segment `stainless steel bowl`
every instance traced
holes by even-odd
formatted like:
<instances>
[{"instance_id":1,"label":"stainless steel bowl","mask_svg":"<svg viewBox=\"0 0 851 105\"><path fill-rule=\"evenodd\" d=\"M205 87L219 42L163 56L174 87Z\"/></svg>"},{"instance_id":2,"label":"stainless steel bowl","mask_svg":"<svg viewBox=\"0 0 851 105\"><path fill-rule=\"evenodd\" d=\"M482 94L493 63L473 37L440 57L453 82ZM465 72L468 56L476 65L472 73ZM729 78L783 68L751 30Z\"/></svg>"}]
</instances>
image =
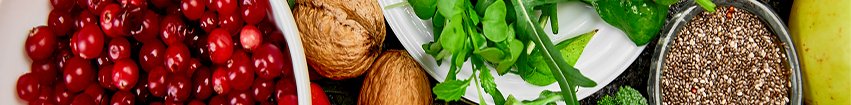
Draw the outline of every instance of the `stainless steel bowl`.
<instances>
[{"instance_id":1,"label":"stainless steel bowl","mask_svg":"<svg viewBox=\"0 0 851 105\"><path fill-rule=\"evenodd\" d=\"M788 31L786 26L772 9L756 0L712 0L719 7L727 7L732 6L739 10L743 10L755 15L764 23L768 26L767 29L779 38L784 43L786 58L785 65L789 69L793 71L790 75L791 89L789 95L791 105L800 105L802 97L801 80L801 73L798 59L793 41ZM662 70L666 66L665 61L665 55L669 53L670 47L676 38L681 29L695 16L701 12L706 10L692 0L687 1L682 1L686 4L673 17L668 25L663 28L663 36L660 37L653 56L651 60L652 62L649 78L648 92L649 96L649 102L652 104L661 104L661 97L660 82Z\"/></svg>"}]
</instances>

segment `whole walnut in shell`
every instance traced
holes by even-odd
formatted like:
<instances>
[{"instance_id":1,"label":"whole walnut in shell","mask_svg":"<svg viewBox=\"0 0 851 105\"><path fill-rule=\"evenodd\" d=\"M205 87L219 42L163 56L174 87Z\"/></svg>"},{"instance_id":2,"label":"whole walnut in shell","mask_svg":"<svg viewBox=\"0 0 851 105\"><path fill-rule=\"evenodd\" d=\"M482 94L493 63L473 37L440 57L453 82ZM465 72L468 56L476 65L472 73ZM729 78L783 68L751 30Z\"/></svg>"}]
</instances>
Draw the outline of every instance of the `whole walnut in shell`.
<instances>
[{"instance_id":1,"label":"whole walnut in shell","mask_svg":"<svg viewBox=\"0 0 851 105\"><path fill-rule=\"evenodd\" d=\"M366 76L359 95L358 105L432 105L432 94L429 81L425 71L405 50L389 50L379 57Z\"/></svg>"},{"instance_id":2,"label":"whole walnut in shell","mask_svg":"<svg viewBox=\"0 0 851 105\"><path fill-rule=\"evenodd\" d=\"M384 17L377 1L373 0L297 0L294 10L294 14L305 52L307 63L317 71L321 75L325 77L337 80L357 77L365 73L382 50L382 44L386 35Z\"/></svg>"}]
</instances>

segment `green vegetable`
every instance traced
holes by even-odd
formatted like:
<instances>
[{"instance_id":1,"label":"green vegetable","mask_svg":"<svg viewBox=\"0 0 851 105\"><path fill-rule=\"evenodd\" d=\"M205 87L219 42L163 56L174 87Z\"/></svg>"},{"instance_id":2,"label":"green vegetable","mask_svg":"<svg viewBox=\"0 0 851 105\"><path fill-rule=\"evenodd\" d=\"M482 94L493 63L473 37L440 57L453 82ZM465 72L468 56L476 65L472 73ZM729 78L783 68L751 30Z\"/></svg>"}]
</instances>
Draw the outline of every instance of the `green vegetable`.
<instances>
[{"instance_id":1,"label":"green vegetable","mask_svg":"<svg viewBox=\"0 0 851 105\"><path fill-rule=\"evenodd\" d=\"M671 5L676 3L680 0L652 0L656 3L662 5Z\"/></svg>"},{"instance_id":2,"label":"green vegetable","mask_svg":"<svg viewBox=\"0 0 851 105\"><path fill-rule=\"evenodd\" d=\"M648 0L599 0L599 1L590 2L602 19L608 23L624 31L630 40L639 46L647 44L652 38L656 36L664 24L668 9L668 5L660 5Z\"/></svg>"},{"instance_id":3,"label":"green vegetable","mask_svg":"<svg viewBox=\"0 0 851 105\"><path fill-rule=\"evenodd\" d=\"M620 105L647 105L647 100L636 90L628 86L623 86L625 87L621 87L619 91L616 93L616 97L617 101Z\"/></svg>"},{"instance_id":4,"label":"green vegetable","mask_svg":"<svg viewBox=\"0 0 851 105\"><path fill-rule=\"evenodd\" d=\"M709 0L694 0L705 9L710 12L715 12L715 9L713 9L717 6Z\"/></svg>"},{"instance_id":5,"label":"green vegetable","mask_svg":"<svg viewBox=\"0 0 851 105\"><path fill-rule=\"evenodd\" d=\"M609 95L605 95L607 96L604 96L601 100L597 101L597 105L618 105L618 104L615 98L609 96Z\"/></svg>"},{"instance_id":6,"label":"green vegetable","mask_svg":"<svg viewBox=\"0 0 851 105\"><path fill-rule=\"evenodd\" d=\"M553 76L551 71L544 60L542 55L538 51L540 50L534 50L525 54L529 57L523 57L527 60L523 61L528 63L517 63L519 74L524 80L531 84L539 86L546 86L556 82L555 78ZM569 65L574 65L578 61L579 57L587 44L597 31L595 30L564 41L559 43L554 47L558 48L565 60Z\"/></svg>"},{"instance_id":7,"label":"green vegetable","mask_svg":"<svg viewBox=\"0 0 851 105\"><path fill-rule=\"evenodd\" d=\"M414 11L419 18L422 19L427 19L432 18L435 13L437 8L436 6L437 0L408 0L407 2L412 6Z\"/></svg>"},{"instance_id":8,"label":"green vegetable","mask_svg":"<svg viewBox=\"0 0 851 105\"><path fill-rule=\"evenodd\" d=\"M438 99L450 101L458 100L466 91L466 87L470 85L470 80L445 80L445 81L439 84L435 85L435 86L432 90L436 95Z\"/></svg>"},{"instance_id":9,"label":"green vegetable","mask_svg":"<svg viewBox=\"0 0 851 105\"><path fill-rule=\"evenodd\" d=\"M555 105L557 101L565 101L563 100L564 98L559 94L563 94L560 92L554 92L546 90L544 90L539 96L536 100L530 101L520 101L514 98L513 95L509 95L505 105Z\"/></svg>"}]
</instances>

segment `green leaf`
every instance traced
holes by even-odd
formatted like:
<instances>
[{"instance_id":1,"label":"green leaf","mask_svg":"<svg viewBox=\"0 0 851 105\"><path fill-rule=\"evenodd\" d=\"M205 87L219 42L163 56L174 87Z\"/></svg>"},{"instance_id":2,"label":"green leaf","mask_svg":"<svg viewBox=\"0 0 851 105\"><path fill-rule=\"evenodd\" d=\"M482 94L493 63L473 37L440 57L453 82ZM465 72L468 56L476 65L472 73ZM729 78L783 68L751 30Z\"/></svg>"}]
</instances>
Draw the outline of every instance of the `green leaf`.
<instances>
[{"instance_id":1,"label":"green leaf","mask_svg":"<svg viewBox=\"0 0 851 105\"><path fill-rule=\"evenodd\" d=\"M509 42L509 46L510 58L506 59L503 60L496 68L498 72L502 72L506 71L511 68L510 67L514 65L514 64L517 60L524 49L524 46L522 42L518 40L514 39L512 39L507 42Z\"/></svg>"},{"instance_id":2,"label":"green leaf","mask_svg":"<svg viewBox=\"0 0 851 105\"><path fill-rule=\"evenodd\" d=\"M487 67L481 67L483 68L480 73L479 76L480 80L481 78L481 84L483 89L484 87L485 92L491 95L496 105L501 105L505 103L504 97L498 89L496 84L494 81L494 77L490 74L490 70L487 69Z\"/></svg>"},{"instance_id":3,"label":"green leaf","mask_svg":"<svg viewBox=\"0 0 851 105\"><path fill-rule=\"evenodd\" d=\"M440 27L444 27L444 25L446 18L442 15L434 15L432 18L432 23L433 21L434 28ZM437 32L439 31L434 31ZM438 12L439 14L439 11Z\"/></svg>"},{"instance_id":4,"label":"green leaf","mask_svg":"<svg viewBox=\"0 0 851 105\"><path fill-rule=\"evenodd\" d=\"M450 101L454 101L460 99L460 97L464 95L466 91L466 87L470 85L470 80L465 80L461 81L457 80L445 80L444 82L440 83L439 83L432 89L433 93L437 96L437 99L445 100Z\"/></svg>"},{"instance_id":5,"label":"green leaf","mask_svg":"<svg viewBox=\"0 0 851 105\"><path fill-rule=\"evenodd\" d=\"M625 87L620 87L620 89L616 94L616 101L621 105L646 105L648 104L646 99L636 90L628 86L623 86Z\"/></svg>"},{"instance_id":6,"label":"green leaf","mask_svg":"<svg viewBox=\"0 0 851 105\"><path fill-rule=\"evenodd\" d=\"M436 6L437 0L407 0L413 8L417 16L421 19L427 19L433 17L437 8Z\"/></svg>"},{"instance_id":7,"label":"green leaf","mask_svg":"<svg viewBox=\"0 0 851 105\"><path fill-rule=\"evenodd\" d=\"M555 46L560 49L560 51L568 64L571 65L575 65L591 38L596 34L597 30L594 30L594 31L583 34L574 38L568 39L571 40L568 45L568 43L560 43Z\"/></svg>"},{"instance_id":8,"label":"green leaf","mask_svg":"<svg viewBox=\"0 0 851 105\"><path fill-rule=\"evenodd\" d=\"M468 15L473 23L474 26L478 24L479 24L480 20L479 18L480 18L477 12L472 8L468 8L467 11Z\"/></svg>"},{"instance_id":9,"label":"green leaf","mask_svg":"<svg viewBox=\"0 0 851 105\"><path fill-rule=\"evenodd\" d=\"M452 18L447 26L444 27L443 31L439 40L441 42L441 46L445 49L447 49L452 52L455 53L459 51L464 47L464 43L467 38L466 31L465 33L462 24L462 18L461 16L457 16Z\"/></svg>"},{"instance_id":10,"label":"green leaf","mask_svg":"<svg viewBox=\"0 0 851 105\"><path fill-rule=\"evenodd\" d=\"M617 102L615 98L611 97L608 95L607 95L602 98L600 99L602 100L597 101L597 105L618 105Z\"/></svg>"},{"instance_id":11,"label":"green leaf","mask_svg":"<svg viewBox=\"0 0 851 105\"><path fill-rule=\"evenodd\" d=\"M507 31L509 27L505 21L506 9L505 3L501 0L497 0L492 4L485 10L485 16L482 23L483 27L483 32L488 40L490 40L494 42L501 42L508 38L509 36L514 34L508 34Z\"/></svg>"},{"instance_id":12,"label":"green leaf","mask_svg":"<svg viewBox=\"0 0 851 105\"><path fill-rule=\"evenodd\" d=\"M507 55L500 50L500 49L492 47L490 47L483 49L474 51L474 52L472 53L481 55L486 61L493 62L498 62L503 60L506 56Z\"/></svg>"},{"instance_id":13,"label":"green leaf","mask_svg":"<svg viewBox=\"0 0 851 105\"><path fill-rule=\"evenodd\" d=\"M463 12L463 5L465 1L459 0L438 0L437 5L437 11L442 15L447 18L452 18Z\"/></svg>"}]
</instances>

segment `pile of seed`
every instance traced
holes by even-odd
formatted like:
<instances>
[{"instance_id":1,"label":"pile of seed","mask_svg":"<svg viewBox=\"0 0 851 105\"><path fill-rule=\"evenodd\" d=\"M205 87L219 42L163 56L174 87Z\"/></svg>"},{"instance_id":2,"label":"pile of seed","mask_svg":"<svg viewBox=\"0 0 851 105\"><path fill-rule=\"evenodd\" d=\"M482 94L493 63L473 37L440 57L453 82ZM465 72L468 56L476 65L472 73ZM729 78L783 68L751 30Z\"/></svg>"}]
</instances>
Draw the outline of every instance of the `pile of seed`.
<instances>
[{"instance_id":1,"label":"pile of seed","mask_svg":"<svg viewBox=\"0 0 851 105\"><path fill-rule=\"evenodd\" d=\"M696 104L721 105L740 105L785 104L789 102L789 90L791 85L789 78L791 71L784 65L786 57L782 49L784 44L776 38L756 16L731 7L718 7L715 13L703 12L691 19L677 36L665 60L666 66L661 75L661 98L664 105Z\"/></svg>"}]
</instances>

